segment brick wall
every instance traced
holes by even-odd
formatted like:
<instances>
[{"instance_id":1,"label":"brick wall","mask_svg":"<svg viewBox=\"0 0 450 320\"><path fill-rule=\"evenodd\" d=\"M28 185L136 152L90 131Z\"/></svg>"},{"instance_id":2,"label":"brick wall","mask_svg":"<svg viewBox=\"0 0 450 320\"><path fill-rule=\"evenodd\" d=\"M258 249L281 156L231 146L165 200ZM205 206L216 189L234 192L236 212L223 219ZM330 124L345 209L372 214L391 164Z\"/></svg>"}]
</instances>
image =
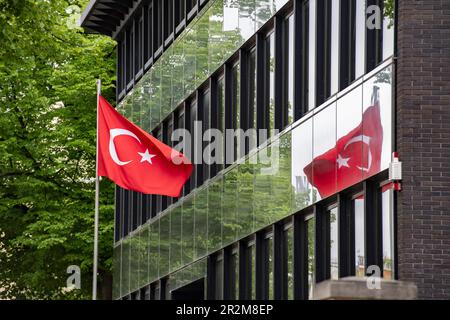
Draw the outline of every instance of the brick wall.
<instances>
[{"instance_id":1,"label":"brick wall","mask_svg":"<svg viewBox=\"0 0 450 320\"><path fill-rule=\"evenodd\" d=\"M414 281L419 289L419 298L430 299L450 298L450 0L398 0L398 27L397 110L397 136L398 150L404 166L403 191L398 195L398 257L399 279Z\"/></svg>"}]
</instances>

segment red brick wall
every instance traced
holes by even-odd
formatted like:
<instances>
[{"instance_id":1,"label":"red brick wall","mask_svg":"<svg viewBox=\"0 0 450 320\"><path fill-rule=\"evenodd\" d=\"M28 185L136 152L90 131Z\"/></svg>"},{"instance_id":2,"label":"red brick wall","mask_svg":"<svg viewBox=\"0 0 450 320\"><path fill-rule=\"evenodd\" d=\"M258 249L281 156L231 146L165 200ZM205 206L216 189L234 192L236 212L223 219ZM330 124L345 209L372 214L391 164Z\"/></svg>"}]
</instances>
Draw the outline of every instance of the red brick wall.
<instances>
[{"instance_id":1,"label":"red brick wall","mask_svg":"<svg viewBox=\"0 0 450 320\"><path fill-rule=\"evenodd\" d=\"M450 0L398 0L398 33L397 104L397 145L404 168L403 177L403 191L398 195L398 259L399 279L414 281L419 287L419 298L450 299Z\"/></svg>"}]
</instances>

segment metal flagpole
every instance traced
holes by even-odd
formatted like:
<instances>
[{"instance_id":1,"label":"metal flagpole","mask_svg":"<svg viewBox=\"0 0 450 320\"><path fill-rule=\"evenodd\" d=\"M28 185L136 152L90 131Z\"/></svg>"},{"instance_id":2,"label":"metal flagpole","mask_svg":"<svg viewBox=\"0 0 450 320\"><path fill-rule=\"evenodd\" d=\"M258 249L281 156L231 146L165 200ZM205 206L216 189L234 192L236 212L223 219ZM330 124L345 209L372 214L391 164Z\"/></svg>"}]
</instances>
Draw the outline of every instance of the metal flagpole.
<instances>
[{"instance_id":1,"label":"metal flagpole","mask_svg":"<svg viewBox=\"0 0 450 320\"><path fill-rule=\"evenodd\" d=\"M94 246L93 269L92 297L93 300L97 300L97 280L98 258L98 240L99 218L99 188L100 190L98 171L98 155L99 149L98 151L99 143L98 133L99 125L99 100L101 92L101 81L99 78L97 81L97 113L96 128L97 126L96 133L97 133L96 140L96 166L95 175L96 173L95 182L95 188L96 186L95 195L95 207L94 230Z\"/></svg>"}]
</instances>

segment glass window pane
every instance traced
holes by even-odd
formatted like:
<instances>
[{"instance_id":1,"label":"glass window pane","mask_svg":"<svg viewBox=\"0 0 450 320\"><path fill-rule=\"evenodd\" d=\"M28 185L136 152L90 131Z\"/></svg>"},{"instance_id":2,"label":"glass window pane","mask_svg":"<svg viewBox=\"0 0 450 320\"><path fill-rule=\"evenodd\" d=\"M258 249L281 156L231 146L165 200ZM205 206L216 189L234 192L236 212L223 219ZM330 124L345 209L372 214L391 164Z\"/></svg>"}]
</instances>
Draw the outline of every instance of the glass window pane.
<instances>
[{"instance_id":1,"label":"glass window pane","mask_svg":"<svg viewBox=\"0 0 450 320\"><path fill-rule=\"evenodd\" d=\"M266 294L266 299L273 300L274 298L273 289L273 237L271 236L264 241L266 241L265 246L265 259L266 269L265 267L266 272L264 276L265 276L265 288L267 289Z\"/></svg>"},{"instance_id":2,"label":"glass window pane","mask_svg":"<svg viewBox=\"0 0 450 320\"><path fill-rule=\"evenodd\" d=\"M208 192L208 252L213 252L221 248L222 244L222 202L221 200L223 192L222 187L223 189L222 179L218 179L209 185Z\"/></svg>"},{"instance_id":3,"label":"glass window pane","mask_svg":"<svg viewBox=\"0 0 450 320\"><path fill-rule=\"evenodd\" d=\"M210 10L211 12L209 16L209 48L210 70L211 72L216 70L222 63L224 54L226 39L226 34L223 29L224 25L224 7L222 1L215 1L211 6Z\"/></svg>"},{"instance_id":4,"label":"glass window pane","mask_svg":"<svg viewBox=\"0 0 450 320\"><path fill-rule=\"evenodd\" d=\"M196 30L197 41L196 42L196 86L198 86L206 80L209 74L209 24L210 16L211 12L209 10L204 13L192 28Z\"/></svg>"},{"instance_id":5,"label":"glass window pane","mask_svg":"<svg viewBox=\"0 0 450 320\"><path fill-rule=\"evenodd\" d=\"M265 47L265 73L265 111L267 115L268 119L266 128L269 130L268 135L273 137L275 128L275 74L274 70L275 64L275 40L274 31L266 38Z\"/></svg>"},{"instance_id":6,"label":"glass window pane","mask_svg":"<svg viewBox=\"0 0 450 320\"><path fill-rule=\"evenodd\" d=\"M313 132L312 119L310 119L291 130L291 136L292 141L291 150L291 159L292 163L291 166L292 170L291 172L292 176L291 181L294 188L293 205L293 211L297 211L304 208L312 203L313 196L312 179L312 175L308 176L305 172L305 169L311 164L313 157Z\"/></svg>"},{"instance_id":7,"label":"glass window pane","mask_svg":"<svg viewBox=\"0 0 450 320\"><path fill-rule=\"evenodd\" d=\"M364 205L364 197L362 196L354 200L353 201L354 218L355 248L354 260L355 262L355 275L359 277L365 277L365 228Z\"/></svg>"},{"instance_id":8,"label":"glass window pane","mask_svg":"<svg viewBox=\"0 0 450 320\"><path fill-rule=\"evenodd\" d=\"M182 228L181 230L182 224L182 207L183 206L179 205L172 209L170 213L171 217L171 229L170 252L170 268L171 272L178 269L182 266L181 261L181 238Z\"/></svg>"},{"instance_id":9,"label":"glass window pane","mask_svg":"<svg viewBox=\"0 0 450 320\"><path fill-rule=\"evenodd\" d=\"M207 254L207 247L208 235L207 231L208 223L208 189L204 188L196 191L195 200L195 256L198 258L203 256Z\"/></svg>"},{"instance_id":10,"label":"glass window pane","mask_svg":"<svg viewBox=\"0 0 450 320\"><path fill-rule=\"evenodd\" d=\"M140 258L138 249L140 237L139 233L136 233L130 237L130 291L134 291L138 289L139 287L139 258Z\"/></svg>"},{"instance_id":11,"label":"glass window pane","mask_svg":"<svg viewBox=\"0 0 450 320\"><path fill-rule=\"evenodd\" d=\"M342 190L362 180L362 169L363 165L362 160L363 143L364 139L363 135L362 112L362 86L356 88L337 101L337 107L337 158L336 162L337 168L337 185L338 191Z\"/></svg>"},{"instance_id":12,"label":"glass window pane","mask_svg":"<svg viewBox=\"0 0 450 320\"><path fill-rule=\"evenodd\" d=\"M363 144L363 177L364 179L388 168L391 160L392 150L392 108L391 65L380 72L364 84L363 95L363 134L370 142Z\"/></svg>"},{"instance_id":13,"label":"glass window pane","mask_svg":"<svg viewBox=\"0 0 450 320\"><path fill-rule=\"evenodd\" d=\"M166 50L165 54L160 58L158 62L161 67L161 100L160 104L161 112L161 121L171 112L172 108L172 102L173 98L172 93L172 76L173 62L172 55L173 49L171 47Z\"/></svg>"},{"instance_id":14,"label":"glass window pane","mask_svg":"<svg viewBox=\"0 0 450 320\"><path fill-rule=\"evenodd\" d=\"M118 299L121 295L121 267L122 255L121 257L122 250L122 246L120 243L118 246L114 247L113 254L113 289L112 298L114 299Z\"/></svg>"},{"instance_id":15,"label":"glass window pane","mask_svg":"<svg viewBox=\"0 0 450 320\"><path fill-rule=\"evenodd\" d=\"M289 124L293 122L294 118L294 53L295 55L294 48L294 16L293 14L286 20L286 27L287 49L286 51L287 55L286 64L287 86L287 95L285 112L286 114L285 124Z\"/></svg>"},{"instance_id":16,"label":"glass window pane","mask_svg":"<svg viewBox=\"0 0 450 320\"><path fill-rule=\"evenodd\" d=\"M161 119L161 109L160 111L161 105L161 70L160 63L156 63L153 67L151 74L152 78L151 85L151 92L150 105L152 118L151 125L151 129L154 129L159 123Z\"/></svg>"},{"instance_id":17,"label":"glass window pane","mask_svg":"<svg viewBox=\"0 0 450 320\"><path fill-rule=\"evenodd\" d=\"M249 72L248 76L249 82L249 128L257 128L257 119L256 96L256 49L253 49L249 55Z\"/></svg>"},{"instance_id":18,"label":"glass window pane","mask_svg":"<svg viewBox=\"0 0 450 320\"><path fill-rule=\"evenodd\" d=\"M194 201L194 197L190 197L183 202L183 208L182 215L183 219L182 223L182 264L184 265L190 263L194 260L194 221L195 217L194 216L195 210Z\"/></svg>"},{"instance_id":19,"label":"glass window pane","mask_svg":"<svg viewBox=\"0 0 450 320\"><path fill-rule=\"evenodd\" d=\"M238 168L237 199L237 222L238 220L237 228L238 238L242 238L252 233L254 229L253 222L253 206L254 186L253 182L254 178L254 165L246 161L239 165Z\"/></svg>"},{"instance_id":20,"label":"glass window pane","mask_svg":"<svg viewBox=\"0 0 450 320\"><path fill-rule=\"evenodd\" d=\"M318 200L325 198L335 193L336 189L336 161L337 157L336 146L336 108L334 103L333 105L328 106L313 118L314 124L313 151L314 157L313 162L309 166L305 168L305 172L314 186L317 191L314 194Z\"/></svg>"},{"instance_id":21,"label":"glass window pane","mask_svg":"<svg viewBox=\"0 0 450 320\"><path fill-rule=\"evenodd\" d=\"M223 247L235 241L237 234L237 229L239 225L237 219L237 205L238 197L237 199L238 181L238 169L237 167L227 172L227 173L224 177L223 184L224 182L224 193L222 197L223 223L222 231L223 233Z\"/></svg>"},{"instance_id":22,"label":"glass window pane","mask_svg":"<svg viewBox=\"0 0 450 320\"><path fill-rule=\"evenodd\" d=\"M131 239L127 238L122 242L122 254L121 275L121 297L130 293L130 240Z\"/></svg>"},{"instance_id":23,"label":"glass window pane","mask_svg":"<svg viewBox=\"0 0 450 320\"><path fill-rule=\"evenodd\" d=\"M316 105L316 91L315 87L316 81L316 70L314 66L316 65L316 4L316 0L309 0L308 13L309 19L308 32L308 66L309 64L308 73L308 84L309 82L308 91L308 110L312 110Z\"/></svg>"},{"instance_id":24,"label":"glass window pane","mask_svg":"<svg viewBox=\"0 0 450 320\"><path fill-rule=\"evenodd\" d=\"M139 288L147 284L148 284L148 280L149 276L148 272L149 248L149 229L148 225L141 229L139 240L138 253L139 251Z\"/></svg>"},{"instance_id":25,"label":"glass window pane","mask_svg":"<svg viewBox=\"0 0 450 320\"><path fill-rule=\"evenodd\" d=\"M382 191L382 230L383 264L383 277L386 279L394 279L394 254L393 217L393 193L392 189L386 189Z\"/></svg>"},{"instance_id":26,"label":"glass window pane","mask_svg":"<svg viewBox=\"0 0 450 320\"><path fill-rule=\"evenodd\" d=\"M278 140L271 144L272 154L272 166L273 170L271 199L272 201L270 212L272 223L285 217L292 212L293 199L294 195L294 189L291 183L291 134L285 134Z\"/></svg>"},{"instance_id":27,"label":"glass window pane","mask_svg":"<svg viewBox=\"0 0 450 320\"><path fill-rule=\"evenodd\" d=\"M339 44L340 20L339 22L340 14L340 1L332 1L332 6L331 37L331 72L330 81L331 79L330 94L332 95L340 90L338 88L339 84Z\"/></svg>"},{"instance_id":28,"label":"glass window pane","mask_svg":"<svg viewBox=\"0 0 450 320\"><path fill-rule=\"evenodd\" d=\"M187 96L194 91L196 82L196 50L197 52L196 35L197 29L188 28L184 37L184 49L186 58L186 62L184 68L184 81L185 89L184 91Z\"/></svg>"},{"instance_id":29,"label":"glass window pane","mask_svg":"<svg viewBox=\"0 0 450 320\"><path fill-rule=\"evenodd\" d=\"M149 232L149 252L150 250L149 259L149 283L157 279L159 274L159 219L150 225Z\"/></svg>"},{"instance_id":30,"label":"glass window pane","mask_svg":"<svg viewBox=\"0 0 450 320\"><path fill-rule=\"evenodd\" d=\"M223 259L221 258L222 259L217 259L215 263L215 299L218 300L222 300L223 298L223 281L224 281L223 277L224 267L223 263Z\"/></svg>"},{"instance_id":31,"label":"glass window pane","mask_svg":"<svg viewBox=\"0 0 450 320\"><path fill-rule=\"evenodd\" d=\"M287 262L287 273L286 277L287 283L286 287L287 289L287 300L294 300L294 235L293 228L289 228L289 229L285 231L284 236L285 234L285 254Z\"/></svg>"},{"instance_id":32,"label":"glass window pane","mask_svg":"<svg viewBox=\"0 0 450 320\"><path fill-rule=\"evenodd\" d=\"M255 7L257 0L247 0L238 2L239 6L239 20L238 25L239 23L240 34L242 38L241 42L244 42L250 38L254 34L256 30L256 22L254 18Z\"/></svg>"},{"instance_id":33,"label":"glass window pane","mask_svg":"<svg viewBox=\"0 0 450 320\"><path fill-rule=\"evenodd\" d=\"M255 163L254 170L254 196L253 200L254 220L254 229L257 230L270 224L273 219L270 215L271 209L273 208L271 195L272 187L272 179L273 171L271 163L271 147L267 147L263 149L256 155L250 159Z\"/></svg>"},{"instance_id":34,"label":"glass window pane","mask_svg":"<svg viewBox=\"0 0 450 320\"><path fill-rule=\"evenodd\" d=\"M366 36L366 1L356 1L356 37L355 52L356 50L355 57L356 61L355 64L355 75L356 79L363 75L365 72L365 64L366 50L365 46Z\"/></svg>"},{"instance_id":35,"label":"glass window pane","mask_svg":"<svg viewBox=\"0 0 450 320\"><path fill-rule=\"evenodd\" d=\"M177 40L173 46L173 51L172 62L173 66L172 71L172 81L173 107L175 107L181 103L184 98L185 94L184 87L184 67L186 63L185 59L184 48L184 41L182 41L183 37L182 39Z\"/></svg>"},{"instance_id":36,"label":"glass window pane","mask_svg":"<svg viewBox=\"0 0 450 320\"><path fill-rule=\"evenodd\" d=\"M330 218L330 271L331 279L338 279L339 275L339 266L338 235L338 208L334 208L329 212Z\"/></svg>"},{"instance_id":37,"label":"glass window pane","mask_svg":"<svg viewBox=\"0 0 450 320\"><path fill-rule=\"evenodd\" d=\"M308 243L308 295L309 299L313 299L313 292L315 281L315 218L310 218L312 219L307 220Z\"/></svg>"},{"instance_id":38,"label":"glass window pane","mask_svg":"<svg viewBox=\"0 0 450 320\"><path fill-rule=\"evenodd\" d=\"M239 63L233 67L232 72L232 99L231 103L232 123L232 129L240 129L240 68ZM241 157L240 150L240 139L236 137L234 145L234 162Z\"/></svg>"},{"instance_id":39,"label":"glass window pane","mask_svg":"<svg viewBox=\"0 0 450 320\"><path fill-rule=\"evenodd\" d=\"M170 245L171 239L170 230L171 214L165 214L159 219L160 223L160 234L159 257L159 276L162 277L169 273L170 261L169 252L170 254Z\"/></svg>"},{"instance_id":40,"label":"glass window pane","mask_svg":"<svg viewBox=\"0 0 450 320\"><path fill-rule=\"evenodd\" d=\"M394 52L394 23L393 10L387 10L388 2L392 7L392 1L386 0L384 2L385 9L384 7L383 33L382 37L383 39L383 60L384 60L392 56ZM389 8L392 9L394 8Z\"/></svg>"}]
</instances>

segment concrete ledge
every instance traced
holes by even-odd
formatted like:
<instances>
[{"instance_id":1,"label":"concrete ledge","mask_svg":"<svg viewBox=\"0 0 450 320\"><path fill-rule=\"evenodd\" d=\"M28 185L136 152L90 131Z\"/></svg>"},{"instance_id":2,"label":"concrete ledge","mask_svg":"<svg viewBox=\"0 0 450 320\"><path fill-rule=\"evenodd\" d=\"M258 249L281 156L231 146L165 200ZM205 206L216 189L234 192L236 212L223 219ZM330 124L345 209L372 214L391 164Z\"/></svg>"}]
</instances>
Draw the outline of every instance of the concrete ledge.
<instances>
[{"instance_id":1,"label":"concrete ledge","mask_svg":"<svg viewBox=\"0 0 450 320\"><path fill-rule=\"evenodd\" d=\"M356 277L348 277L337 280L329 280L321 282L315 285L313 293L313 299L316 300L410 300L417 299L417 286L410 282L380 279L380 289L369 289L367 283L368 278ZM368 283L372 283L372 278L370 278Z\"/></svg>"}]
</instances>

